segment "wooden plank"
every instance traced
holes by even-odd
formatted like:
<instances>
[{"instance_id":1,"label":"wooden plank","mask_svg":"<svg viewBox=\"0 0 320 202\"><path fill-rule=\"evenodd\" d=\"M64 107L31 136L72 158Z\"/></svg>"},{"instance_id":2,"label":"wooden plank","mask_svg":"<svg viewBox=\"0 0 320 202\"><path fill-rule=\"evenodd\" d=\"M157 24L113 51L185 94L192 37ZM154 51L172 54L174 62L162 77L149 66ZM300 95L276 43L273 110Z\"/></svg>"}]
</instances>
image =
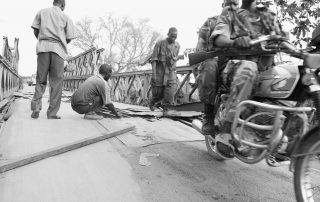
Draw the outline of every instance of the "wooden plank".
<instances>
[{"instance_id":1,"label":"wooden plank","mask_svg":"<svg viewBox=\"0 0 320 202\"><path fill-rule=\"evenodd\" d=\"M126 109L125 109L121 111L123 115L124 114L125 114L129 116L139 116L144 117L142 116L150 117L148 116L159 117L165 117L170 118L168 117L175 118L185 118L198 117L202 115L202 113L201 112L193 111L178 111L175 115L171 115L163 116L163 112L158 110L156 111L133 111Z\"/></svg>"},{"instance_id":2,"label":"wooden plank","mask_svg":"<svg viewBox=\"0 0 320 202\"><path fill-rule=\"evenodd\" d=\"M0 110L6 105L7 105L11 98L5 98L4 100L0 101Z\"/></svg>"},{"instance_id":3,"label":"wooden plank","mask_svg":"<svg viewBox=\"0 0 320 202\"><path fill-rule=\"evenodd\" d=\"M64 145L53 148L46 150L33 154L14 160L13 160L2 165L0 165L0 173L3 173L10 170L29 164L48 158L54 156L70 151L86 146L92 144L108 139L127 132L131 131L135 129L135 126L129 126L131 127L126 127L122 129L111 132L107 134L101 136L88 138Z\"/></svg>"}]
</instances>

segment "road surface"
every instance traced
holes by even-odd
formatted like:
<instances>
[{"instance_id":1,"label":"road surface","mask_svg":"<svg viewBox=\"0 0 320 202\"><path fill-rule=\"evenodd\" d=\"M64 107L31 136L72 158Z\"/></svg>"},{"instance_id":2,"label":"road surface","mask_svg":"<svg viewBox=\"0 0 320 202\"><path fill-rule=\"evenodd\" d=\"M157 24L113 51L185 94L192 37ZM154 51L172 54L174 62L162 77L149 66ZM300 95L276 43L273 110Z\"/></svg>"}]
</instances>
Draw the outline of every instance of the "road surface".
<instances>
[{"instance_id":1,"label":"road surface","mask_svg":"<svg viewBox=\"0 0 320 202\"><path fill-rule=\"evenodd\" d=\"M191 128L179 122L164 118L151 120L135 117L119 119L106 118L101 121L84 120L82 116L72 111L67 97L64 98L59 115L63 116L61 120L47 120L45 114L48 104L46 95L43 101L43 109L38 120L30 119L30 97L35 87L25 87L25 98L17 99L13 106L13 114L7 122L1 127L0 140L0 163L78 140L89 137L98 136L126 125L134 125L136 130L113 138L28 165L0 174L0 202L100 202L135 201L150 202L154 201L165 202L218 201L253 202L282 201L286 202L295 201L293 192L292 175L288 170L287 166L276 168L268 167L264 162L254 165L248 165L236 160L221 162L216 161L210 157L206 150L203 136ZM147 156L151 153L155 156Z\"/></svg>"}]
</instances>

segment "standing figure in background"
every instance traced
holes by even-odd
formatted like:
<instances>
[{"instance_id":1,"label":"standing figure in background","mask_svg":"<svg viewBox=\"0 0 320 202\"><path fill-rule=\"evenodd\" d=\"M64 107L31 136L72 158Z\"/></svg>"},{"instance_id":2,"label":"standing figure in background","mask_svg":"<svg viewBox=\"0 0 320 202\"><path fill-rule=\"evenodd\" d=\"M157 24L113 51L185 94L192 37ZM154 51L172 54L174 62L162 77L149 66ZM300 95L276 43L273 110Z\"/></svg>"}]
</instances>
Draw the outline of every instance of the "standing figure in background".
<instances>
[{"instance_id":1,"label":"standing figure in background","mask_svg":"<svg viewBox=\"0 0 320 202\"><path fill-rule=\"evenodd\" d=\"M176 62L179 58L178 53L179 55L180 46L178 42L176 42L177 34L177 30L175 27L171 27L168 32L167 38L156 43L153 53L150 60L152 64L152 77L151 81L152 91L152 97L149 106L153 112L155 103L162 100L163 104L163 116L177 115L177 113L173 111L169 111L170 107L174 104L174 98L177 88Z\"/></svg>"},{"instance_id":2,"label":"standing figure in background","mask_svg":"<svg viewBox=\"0 0 320 202\"><path fill-rule=\"evenodd\" d=\"M60 119L61 117L57 115L61 102L64 67L64 62L67 57L67 44L76 37L75 28L71 19L65 14L63 12L65 8L65 0L53 0L53 7L40 10L37 14L31 27L33 28L35 37L38 39L36 50L37 56L37 69L35 93L31 102L31 108L32 112L31 117L35 119L39 117L39 114L42 107L42 98L46 88L48 73L49 75L50 92L49 101L49 106L47 112L47 119Z\"/></svg>"}]
</instances>

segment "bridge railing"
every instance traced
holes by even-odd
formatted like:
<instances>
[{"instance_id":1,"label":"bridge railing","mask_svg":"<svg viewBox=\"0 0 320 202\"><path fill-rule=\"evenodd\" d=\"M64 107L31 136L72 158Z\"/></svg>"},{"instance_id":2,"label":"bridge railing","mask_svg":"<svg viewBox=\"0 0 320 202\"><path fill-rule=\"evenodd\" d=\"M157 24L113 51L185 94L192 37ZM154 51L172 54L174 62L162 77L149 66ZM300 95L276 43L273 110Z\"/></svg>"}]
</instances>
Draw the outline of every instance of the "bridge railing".
<instances>
[{"instance_id":1,"label":"bridge railing","mask_svg":"<svg viewBox=\"0 0 320 202\"><path fill-rule=\"evenodd\" d=\"M101 49L97 50L96 48L92 48L74 57L68 59L67 62L70 63L77 65L75 71L69 72L65 72L64 75L64 81L63 86L64 90L73 91L75 91L79 86L82 83L89 77L97 73L97 66L101 56L101 54L104 49Z\"/></svg>"},{"instance_id":2,"label":"bridge railing","mask_svg":"<svg viewBox=\"0 0 320 202\"><path fill-rule=\"evenodd\" d=\"M7 37L3 37L3 44L2 50L0 54L0 101L1 101L13 95L14 92L18 90L21 86L21 79L18 73L19 56L18 45L19 41L16 37L14 44L14 48L10 48Z\"/></svg>"},{"instance_id":3,"label":"bridge railing","mask_svg":"<svg viewBox=\"0 0 320 202\"><path fill-rule=\"evenodd\" d=\"M109 83L112 88L111 96L113 101L137 105L147 105L152 95L150 82L152 74L152 70L146 70L144 71L139 71L119 73L113 74L109 81ZM100 55L103 50L97 50L93 48L75 57L69 59L67 63L74 63L78 68L73 72L65 73L64 84L64 90L74 91L89 77L95 74L97 70L97 65ZM199 102L198 92L194 83L193 72L193 67L187 66L177 67L178 83L178 88L175 94L175 104L178 105L189 103Z\"/></svg>"},{"instance_id":4,"label":"bridge railing","mask_svg":"<svg viewBox=\"0 0 320 202\"><path fill-rule=\"evenodd\" d=\"M136 105L147 105L152 95L151 88L151 83L152 70L146 70L144 71L140 71L120 73L114 74L110 80L112 88L112 99L117 102L128 103ZM193 67L187 66L181 66L177 67L178 83L178 88L175 94L175 104L178 105L189 103L198 102L199 100L198 93L196 87L194 83L193 72Z\"/></svg>"}]
</instances>

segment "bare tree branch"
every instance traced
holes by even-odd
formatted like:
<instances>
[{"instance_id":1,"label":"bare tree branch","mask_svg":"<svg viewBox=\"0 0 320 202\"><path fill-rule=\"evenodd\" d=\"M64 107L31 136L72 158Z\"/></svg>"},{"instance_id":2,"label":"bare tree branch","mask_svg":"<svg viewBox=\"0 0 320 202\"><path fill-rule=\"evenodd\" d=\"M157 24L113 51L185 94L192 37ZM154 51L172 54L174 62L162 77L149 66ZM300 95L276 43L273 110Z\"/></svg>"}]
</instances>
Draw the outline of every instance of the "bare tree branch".
<instances>
[{"instance_id":1,"label":"bare tree branch","mask_svg":"<svg viewBox=\"0 0 320 202\"><path fill-rule=\"evenodd\" d=\"M100 37L98 28L95 25L92 19L86 17L79 22L76 23L76 27L77 26L79 31L80 31L78 38L77 38L71 42L72 46L75 47L82 49L84 51L89 49L93 47L99 47L99 39Z\"/></svg>"},{"instance_id":2,"label":"bare tree branch","mask_svg":"<svg viewBox=\"0 0 320 202\"><path fill-rule=\"evenodd\" d=\"M116 72L136 70L138 65L144 63L147 58L151 55L154 46L161 36L159 32L153 30L149 25L149 19L143 19L135 21L126 17L117 18L109 14L95 21L89 18L85 18L76 24L80 32L81 36L71 44L75 47L79 48L82 50L86 50L92 47L100 48L104 48L103 62L113 64Z\"/></svg>"}]
</instances>

